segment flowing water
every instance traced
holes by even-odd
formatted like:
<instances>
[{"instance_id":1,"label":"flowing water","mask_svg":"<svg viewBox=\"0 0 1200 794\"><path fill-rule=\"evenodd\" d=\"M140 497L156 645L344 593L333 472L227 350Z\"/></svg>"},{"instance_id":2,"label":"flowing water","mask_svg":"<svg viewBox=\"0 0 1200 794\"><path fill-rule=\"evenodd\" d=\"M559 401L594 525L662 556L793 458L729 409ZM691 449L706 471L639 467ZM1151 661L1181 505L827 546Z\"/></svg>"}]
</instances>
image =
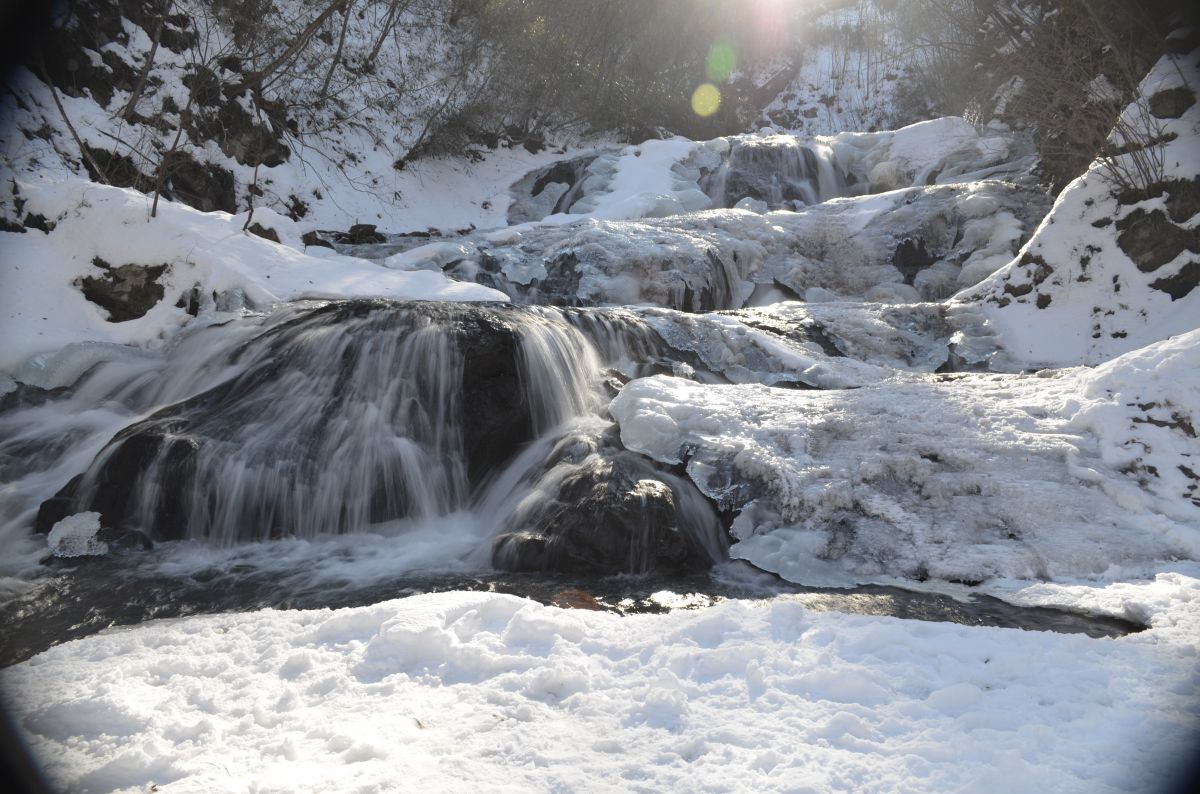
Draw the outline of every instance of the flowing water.
<instances>
[{"instance_id":1,"label":"flowing water","mask_svg":"<svg viewBox=\"0 0 1200 794\"><path fill-rule=\"evenodd\" d=\"M990 599L955 601L940 595L871 587L838 591L803 588L726 562L728 537L713 507L687 479L613 446L604 405L623 379L702 363L673 348L635 312L536 307L350 301L287 306L266 316L247 315L191 330L158 354L135 354L114 346L79 345L37 362L24 381L43 387L10 393L0 414L0 470L4 475L4 537L44 558L27 527L83 510L101 511L110 539L121 541L119 530L157 543L150 551L128 543L103 559L48 560L38 577L7 581L11 591L0 607L7 634L0 663L16 662L57 642L146 619L237 609L357 605L417 592L463 588L517 593L564 605L627 611L696 607L731 597L800 596L814 608L1109 635L1138 629L1133 624L1051 610L1018 609ZM619 470L633 485L634 511L651 515L655 496L672 506L690 567L666 571L656 554L664 531L651 520L620 523L623 545L611 568L580 569L568 574L529 568L535 550L578 541L552 534L579 506L556 498L574 482L603 482ZM3 572L12 576L32 564L27 557ZM604 532L604 510L619 510L603 502L595 531ZM550 524L548 537L530 531Z\"/></svg>"},{"instance_id":2,"label":"flowing water","mask_svg":"<svg viewBox=\"0 0 1200 794\"><path fill-rule=\"evenodd\" d=\"M793 209L848 195L850 187L846 176L829 147L813 141L802 142L791 136L776 136L763 139L749 139L737 141L718 167L700 183L715 207L730 207L746 197L763 202L771 209Z\"/></svg>"},{"instance_id":3,"label":"flowing water","mask_svg":"<svg viewBox=\"0 0 1200 794\"><path fill-rule=\"evenodd\" d=\"M0 667L19 662L51 646L116 626L191 615L262 609L308 609L354 607L427 592L474 590L507 593L566 608L594 609L626 614L703 608L731 598L750 599L793 598L813 610L987 626L1114 637L1142 630L1143 626L1116 618L1080 614L1052 608L1017 607L983 594L960 600L936 593L881 586L836 589L803 587L754 570L744 563L724 563L707 572L681 576L653 574L600 577L509 573L484 569L381 572L370 538L364 550L326 544L302 549L284 540L281 548L245 549L230 556L207 554L197 549L156 551L149 560L120 555L73 564L60 564L32 590L0 603L0 622L10 628L0 650Z\"/></svg>"}]
</instances>

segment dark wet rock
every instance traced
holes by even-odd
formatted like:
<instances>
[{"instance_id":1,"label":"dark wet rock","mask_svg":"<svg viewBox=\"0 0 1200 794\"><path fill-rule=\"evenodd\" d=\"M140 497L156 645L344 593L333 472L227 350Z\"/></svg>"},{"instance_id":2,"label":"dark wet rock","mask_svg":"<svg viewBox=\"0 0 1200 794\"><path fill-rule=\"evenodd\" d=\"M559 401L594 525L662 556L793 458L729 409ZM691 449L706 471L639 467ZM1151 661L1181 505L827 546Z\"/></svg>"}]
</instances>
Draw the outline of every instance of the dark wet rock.
<instances>
[{"instance_id":1,"label":"dark wet rock","mask_svg":"<svg viewBox=\"0 0 1200 794\"><path fill-rule=\"evenodd\" d=\"M386 242L386 237L376 231L376 226L372 224L353 224L347 232L336 232L332 235L336 243L348 245L355 245L376 244Z\"/></svg>"},{"instance_id":2,"label":"dark wet rock","mask_svg":"<svg viewBox=\"0 0 1200 794\"><path fill-rule=\"evenodd\" d=\"M191 317L198 317L203 298L202 292L198 284L181 294L175 304L177 308L184 309Z\"/></svg>"},{"instance_id":3,"label":"dark wet rock","mask_svg":"<svg viewBox=\"0 0 1200 794\"><path fill-rule=\"evenodd\" d=\"M1176 223L1185 223L1200 212L1200 176L1189 180L1173 180L1163 184L1163 190L1167 193L1166 206L1170 219Z\"/></svg>"},{"instance_id":4,"label":"dark wet rock","mask_svg":"<svg viewBox=\"0 0 1200 794\"><path fill-rule=\"evenodd\" d=\"M927 252L925 239L919 238L906 238L899 243L894 253L892 263L903 276L905 284L912 285L917 274L921 271L933 265L939 258Z\"/></svg>"},{"instance_id":5,"label":"dark wet rock","mask_svg":"<svg viewBox=\"0 0 1200 794\"><path fill-rule=\"evenodd\" d=\"M302 243L306 246L312 246L323 247L332 249L334 247L332 243L324 239L315 231L310 231L305 233L301 237Z\"/></svg>"},{"instance_id":6,"label":"dark wet rock","mask_svg":"<svg viewBox=\"0 0 1200 794\"><path fill-rule=\"evenodd\" d=\"M681 573L705 570L718 560L697 534L706 530L712 538L723 535L715 511L690 481L665 471L651 461L622 447L612 431L597 439L565 438L557 447L539 485L555 494L517 517L512 526L493 541L493 563L499 570L603 575L658 572Z\"/></svg>"},{"instance_id":7,"label":"dark wet rock","mask_svg":"<svg viewBox=\"0 0 1200 794\"><path fill-rule=\"evenodd\" d=\"M88 276L79 280L78 285L85 298L108 311L110 322L122 322L142 317L163 298L164 288L159 280L169 267L165 264L154 266L131 264L114 266L97 257L91 263L104 273L100 276Z\"/></svg>"},{"instance_id":8,"label":"dark wet rock","mask_svg":"<svg viewBox=\"0 0 1200 794\"><path fill-rule=\"evenodd\" d=\"M1189 179L1169 179L1143 187L1125 189L1118 194L1118 202L1123 205L1130 205L1165 195L1165 202L1168 215L1173 222L1182 224L1200 212L1200 176ZM1104 219L1105 223L1097 222L1092 224L1098 228L1110 224L1112 219Z\"/></svg>"},{"instance_id":9,"label":"dark wet rock","mask_svg":"<svg viewBox=\"0 0 1200 794\"><path fill-rule=\"evenodd\" d=\"M535 285L538 295L551 300L554 305L589 305L588 301L581 300L578 296L581 276L580 257L575 251L565 251L545 263L547 276Z\"/></svg>"},{"instance_id":10,"label":"dark wet rock","mask_svg":"<svg viewBox=\"0 0 1200 794\"><path fill-rule=\"evenodd\" d=\"M42 405L68 391L66 387L48 389L17 382L14 388L0 395L0 414L4 413Z\"/></svg>"},{"instance_id":11,"label":"dark wet rock","mask_svg":"<svg viewBox=\"0 0 1200 794\"><path fill-rule=\"evenodd\" d=\"M1019 263L1022 268L1032 267L1031 281L1033 286L1039 286L1046 281L1049 276L1053 274L1054 270L1042 257L1026 253L1022 258Z\"/></svg>"},{"instance_id":12,"label":"dark wet rock","mask_svg":"<svg viewBox=\"0 0 1200 794\"><path fill-rule=\"evenodd\" d=\"M84 144L84 149L87 156L82 160L91 180L120 187L132 187L144 192L153 191L153 180L142 172L128 155Z\"/></svg>"},{"instance_id":13,"label":"dark wet rock","mask_svg":"<svg viewBox=\"0 0 1200 794\"><path fill-rule=\"evenodd\" d=\"M473 483L479 483L533 437L533 420L522 390L518 362L518 339L515 329L506 323L500 314L478 309L465 315L455 329L456 340L464 354L462 399L466 459L469 479Z\"/></svg>"},{"instance_id":14,"label":"dark wet rock","mask_svg":"<svg viewBox=\"0 0 1200 794\"><path fill-rule=\"evenodd\" d=\"M1181 86L1174 88L1161 90L1151 96L1149 100L1149 107L1152 115L1160 119L1178 119L1197 102L1195 93L1187 87Z\"/></svg>"},{"instance_id":15,"label":"dark wet rock","mask_svg":"<svg viewBox=\"0 0 1200 794\"><path fill-rule=\"evenodd\" d=\"M164 541L185 538L186 520L185 496L195 476L195 453L199 446L198 440L177 434L185 429L185 422L174 410L168 409L119 433L101 455L103 462L85 475L79 475L39 508L35 524L35 531L46 533L61 519L78 512L93 511L100 513L103 526L109 529L109 536L141 529L128 518L148 508L155 517L156 537ZM137 501L149 497L149 505L140 505ZM147 482L147 473L152 473L153 481Z\"/></svg>"},{"instance_id":16,"label":"dark wet rock","mask_svg":"<svg viewBox=\"0 0 1200 794\"><path fill-rule=\"evenodd\" d=\"M264 165L271 168L280 165L290 157L290 149L283 141L283 131L287 129L287 119L284 105L261 97L253 98L239 94L233 84L228 84L214 71L202 65L194 65L182 79L192 96L192 109L186 118L193 140L214 141L225 155L246 166ZM251 112L243 105L242 98L248 104L255 101L256 113ZM227 59L223 59L226 65L234 65Z\"/></svg>"},{"instance_id":17,"label":"dark wet rock","mask_svg":"<svg viewBox=\"0 0 1200 794\"><path fill-rule=\"evenodd\" d=\"M280 243L280 239L277 232L273 229L267 228L256 222L250 224L245 231L276 243Z\"/></svg>"},{"instance_id":18,"label":"dark wet rock","mask_svg":"<svg viewBox=\"0 0 1200 794\"><path fill-rule=\"evenodd\" d=\"M164 169L163 194L168 198L180 201L204 212L223 211L233 214L237 211L234 176L230 171L214 164L201 162L184 151L177 150L168 154L160 167Z\"/></svg>"},{"instance_id":19,"label":"dark wet rock","mask_svg":"<svg viewBox=\"0 0 1200 794\"><path fill-rule=\"evenodd\" d=\"M1148 212L1139 207L1115 224L1119 230L1118 245L1142 272L1149 273L1172 261L1185 251L1200 252L1200 231L1193 229L1184 229L1174 224L1162 210Z\"/></svg>"},{"instance_id":20,"label":"dark wet rock","mask_svg":"<svg viewBox=\"0 0 1200 794\"><path fill-rule=\"evenodd\" d=\"M1176 274L1151 282L1150 286L1154 289L1160 290L1170 295L1173 301L1185 297L1200 285L1200 261L1191 261L1184 264Z\"/></svg>"},{"instance_id":21,"label":"dark wet rock","mask_svg":"<svg viewBox=\"0 0 1200 794\"><path fill-rule=\"evenodd\" d=\"M88 157L84 158L84 164L92 180L120 187L131 187L146 193L152 193L159 187L158 170L162 173L161 192L164 198L180 201L204 212L223 211L231 213L236 212L235 182L231 172L217 165L200 162L188 152L177 150L167 152L154 173L143 173L129 156L100 148L85 145Z\"/></svg>"},{"instance_id":22,"label":"dark wet rock","mask_svg":"<svg viewBox=\"0 0 1200 794\"><path fill-rule=\"evenodd\" d=\"M307 216L309 209L309 205L301 198L294 194L290 194L285 207L287 216L294 221L298 221Z\"/></svg>"},{"instance_id":23,"label":"dark wet rock","mask_svg":"<svg viewBox=\"0 0 1200 794\"><path fill-rule=\"evenodd\" d=\"M22 223L24 228L35 229L49 234L57 225L50 221L43 215L39 213L28 213L25 217Z\"/></svg>"}]
</instances>

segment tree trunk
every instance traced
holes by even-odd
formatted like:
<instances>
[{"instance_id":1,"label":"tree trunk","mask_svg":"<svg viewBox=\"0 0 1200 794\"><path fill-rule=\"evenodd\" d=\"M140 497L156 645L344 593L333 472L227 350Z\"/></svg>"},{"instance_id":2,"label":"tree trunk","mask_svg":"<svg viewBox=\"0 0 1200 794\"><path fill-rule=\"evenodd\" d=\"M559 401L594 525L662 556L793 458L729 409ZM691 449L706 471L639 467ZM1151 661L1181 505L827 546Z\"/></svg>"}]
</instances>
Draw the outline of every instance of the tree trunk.
<instances>
[{"instance_id":1,"label":"tree trunk","mask_svg":"<svg viewBox=\"0 0 1200 794\"><path fill-rule=\"evenodd\" d=\"M263 81L303 49L313 37L328 18L340 8L347 4L348 0L335 0L305 28L282 53L261 69L247 76L233 88L235 95L239 94L248 88L260 89Z\"/></svg>"},{"instance_id":2,"label":"tree trunk","mask_svg":"<svg viewBox=\"0 0 1200 794\"><path fill-rule=\"evenodd\" d=\"M177 149L187 123L193 101L194 94L189 93L189 98L184 108L180 113L180 123L171 146L163 155L156 170L155 186L150 215L152 219L156 217L159 197L166 180L168 167L172 156Z\"/></svg>"},{"instance_id":3,"label":"tree trunk","mask_svg":"<svg viewBox=\"0 0 1200 794\"><path fill-rule=\"evenodd\" d=\"M399 0L393 0L389 8L388 14L382 27L381 31L372 48L366 60L366 64L370 64L373 68L374 63L378 56L386 39L394 25L395 19L400 11L405 10L410 3L405 1L402 6Z\"/></svg>"},{"instance_id":4,"label":"tree trunk","mask_svg":"<svg viewBox=\"0 0 1200 794\"><path fill-rule=\"evenodd\" d=\"M166 19L171 9L173 0L167 0L163 5L153 37L151 48L126 105L122 111L121 115L127 122L131 120L143 92L157 53Z\"/></svg>"},{"instance_id":5,"label":"tree trunk","mask_svg":"<svg viewBox=\"0 0 1200 794\"><path fill-rule=\"evenodd\" d=\"M348 0L344 12L344 16L339 35L337 47L333 58L327 71L318 97L317 106L320 107L324 105L328 97L329 90L334 73L341 59L344 47L351 10L353 6L353 0Z\"/></svg>"}]
</instances>

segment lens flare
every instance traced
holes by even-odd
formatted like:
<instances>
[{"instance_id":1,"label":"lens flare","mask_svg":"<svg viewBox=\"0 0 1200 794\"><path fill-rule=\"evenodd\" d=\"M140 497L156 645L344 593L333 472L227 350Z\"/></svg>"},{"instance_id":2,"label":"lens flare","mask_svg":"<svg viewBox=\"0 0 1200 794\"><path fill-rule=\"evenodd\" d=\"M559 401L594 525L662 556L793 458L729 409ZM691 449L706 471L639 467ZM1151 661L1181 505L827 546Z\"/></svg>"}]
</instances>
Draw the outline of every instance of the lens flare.
<instances>
[{"instance_id":1,"label":"lens flare","mask_svg":"<svg viewBox=\"0 0 1200 794\"><path fill-rule=\"evenodd\" d=\"M736 67L736 53L732 46L726 43L718 43L711 46L706 62L706 75L711 82L715 83L727 81Z\"/></svg>"},{"instance_id":2,"label":"lens flare","mask_svg":"<svg viewBox=\"0 0 1200 794\"><path fill-rule=\"evenodd\" d=\"M721 99L720 90L713 83L704 83L694 91L691 101L693 111L700 117L707 117L712 115L718 110Z\"/></svg>"}]
</instances>

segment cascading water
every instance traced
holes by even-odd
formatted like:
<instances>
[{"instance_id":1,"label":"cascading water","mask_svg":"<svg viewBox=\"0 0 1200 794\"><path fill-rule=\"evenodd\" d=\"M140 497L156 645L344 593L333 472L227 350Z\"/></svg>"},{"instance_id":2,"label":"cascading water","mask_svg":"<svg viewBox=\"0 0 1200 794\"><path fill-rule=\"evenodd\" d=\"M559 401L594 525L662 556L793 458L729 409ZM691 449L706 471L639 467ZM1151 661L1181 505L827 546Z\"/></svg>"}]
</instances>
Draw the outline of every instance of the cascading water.
<instances>
[{"instance_id":1,"label":"cascading water","mask_svg":"<svg viewBox=\"0 0 1200 794\"><path fill-rule=\"evenodd\" d=\"M228 376L125 427L97 454L86 471L43 505L37 521L43 532L63 516L88 509L99 512L106 528L137 531L155 539L185 539L223 546L278 537L308 538L357 532L387 522L430 523L455 513L472 513L481 543L496 532L521 532L536 521L516 506L555 498L546 475L546 456L565 434L580 432L579 421L598 434L609 424L599 418L601 361L588 338L556 309L528 307L354 301L277 311L254 335L235 327L236 344L214 345L212 356L186 371L159 375L194 380L197 369ZM659 567L664 560L692 569L724 557L724 541L709 504L692 500L691 484L646 463L632 481L621 480L617 490L666 489L669 516L640 534L674 542L670 554L622 553L601 542L609 561L585 563L597 570L637 572ZM504 562L526 569L533 557L509 544ZM631 548L648 543L635 531L617 539ZM88 381L113 380L111 365L98 367ZM591 517L596 532L605 532L603 517ZM557 559L539 558L542 567L555 567ZM613 447L607 457L632 454ZM182 383L168 395L188 391ZM608 505L595 503L598 516Z\"/></svg>"},{"instance_id":2,"label":"cascading water","mask_svg":"<svg viewBox=\"0 0 1200 794\"><path fill-rule=\"evenodd\" d=\"M540 220L550 214L570 212L573 206L585 195L588 169L599 156L593 154L560 161L544 168L532 171L511 187L515 199L508 212L508 223L514 224Z\"/></svg>"},{"instance_id":3,"label":"cascading water","mask_svg":"<svg viewBox=\"0 0 1200 794\"><path fill-rule=\"evenodd\" d=\"M732 207L740 200L748 198L764 202L770 209L793 208L819 203L831 198L847 195L849 188L848 181L829 147L814 141L802 143L791 135L736 140L718 168L702 181L701 187L717 207Z\"/></svg>"}]
</instances>

